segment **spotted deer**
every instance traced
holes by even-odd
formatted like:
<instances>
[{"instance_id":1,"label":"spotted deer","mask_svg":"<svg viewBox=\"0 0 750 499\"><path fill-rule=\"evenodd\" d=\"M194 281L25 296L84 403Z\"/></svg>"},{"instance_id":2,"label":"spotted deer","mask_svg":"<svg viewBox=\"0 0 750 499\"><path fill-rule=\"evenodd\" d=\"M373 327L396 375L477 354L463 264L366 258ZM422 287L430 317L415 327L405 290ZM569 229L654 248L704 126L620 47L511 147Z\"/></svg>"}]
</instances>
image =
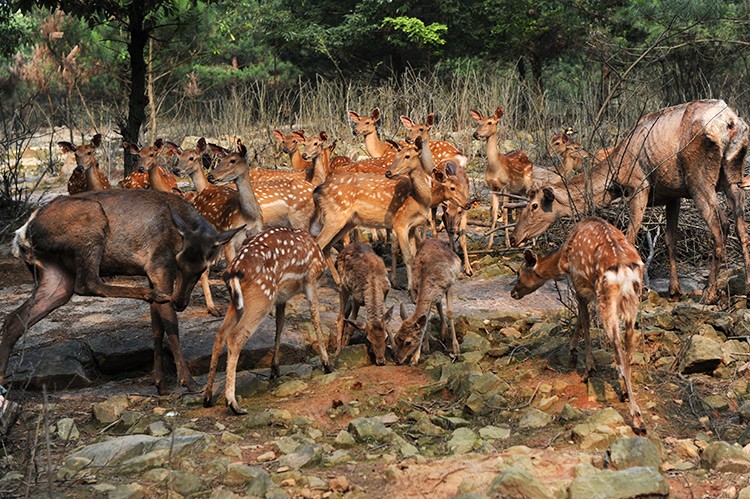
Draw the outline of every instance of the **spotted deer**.
<instances>
[{"instance_id":1,"label":"spotted deer","mask_svg":"<svg viewBox=\"0 0 750 499\"><path fill-rule=\"evenodd\" d=\"M491 116L482 116L478 111L471 109L470 113L477 125L473 138L477 140L486 140L487 167L485 173L485 180L491 192L491 209L490 214L491 224L487 249L491 249L494 243L494 237L499 208L502 215L502 222L505 227L506 246L510 246L510 239L508 227L508 213L505 207L505 194L522 194L528 192L536 178L547 179L552 179L547 171L540 168L535 168L524 151L518 150L505 154L501 153L498 144L498 125L503 115L503 108L499 106Z\"/></svg>"},{"instance_id":2,"label":"spotted deer","mask_svg":"<svg viewBox=\"0 0 750 499\"><path fill-rule=\"evenodd\" d=\"M584 149L581 144L573 140L572 136L575 132L570 126L561 133L554 131L555 135L550 140L547 147L547 152L549 156L558 156L561 160L561 175L569 176L582 169L585 160L592 159L599 162L603 161L612 151L612 148L603 148L596 151L593 155Z\"/></svg>"},{"instance_id":3,"label":"spotted deer","mask_svg":"<svg viewBox=\"0 0 750 499\"><path fill-rule=\"evenodd\" d=\"M529 202L521 213L512 235L512 243L517 246L545 231L557 218L608 205L617 197L629 198L629 225L626 233L629 241L634 242L648 205L666 205L666 224L665 239L670 269L669 294L674 297L681 295L675 257L678 233L677 228L681 198L692 198L701 216L705 220L713 239L714 247L704 301L711 303L718 299L717 278L725 254L727 218L718 201L717 190L724 192L728 205L734 216L746 270L750 270L750 250L747 226L744 216L741 183L749 136L748 125L723 100L698 100L670 107L645 115L606 159L593 165L588 173L575 175L565 183L560 180L543 184L529 193ZM750 293L750 271L746 275L746 289Z\"/></svg>"},{"instance_id":4,"label":"spotted deer","mask_svg":"<svg viewBox=\"0 0 750 499\"><path fill-rule=\"evenodd\" d=\"M592 217L583 220L574 227L560 248L545 256L537 257L530 249L524 252L525 262L519 270L511 295L515 299L520 299L538 289L548 280L567 275L574 289L578 305L578 319L570 346L570 363L573 368L577 362L577 348L579 337L583 332L585 347L585 373L583 379L585 383L595 365L590 345L589 330L590 326L589 305L595 303L606 335L615 348L617 366L629 400L629 407L634 429L638 434L646 432L645 425L633 391L631 379L631 368L635 339L635 323L640 302L644 265L637 250L621 231L600 218ZM620 318L624 324L624 339L620 327Z\"/></svg>"},{"instance_id":5,"label":"spotted deer","mask_svg":"<svg viewBox=\"0 0 750 499\"><path fill-rule=\"evenodd\" d=\"M293 130L289 134L285 135L278 130L274 130L274 135L281 143L282 147L282 151L290 156L290 163L293 171L305 171L311 166L312 162L303 159L299 150L299 146L304 144L305 142L304 130Z\"/></svg>"},{"instance_id":6,"label":"spotted deer","mask_svg":"<svg viewBox=\"0 0 750 499\"><path fill-rule=\"evenodd\" d=\"M317 213L316 225L323 225L316 239L326 255L340 238L354 227L381 228L392 228L396 236L407 270L408 287L412 287L412 259L416 250L415 229L427 222L432 195L431 188L431 162L428 158L430 146L424 147L421 137L416 140L414 145L404 146L394 143L398 151L390 168L385 176L361 173L346 173L334 174L314 190Z\"/></svg>"},{"instance_id":7,"label":"spotted deer","mask_svg":"<svg viewBox=\"0 0 750 499\"><path fill-rule=\"evenodd\" d=\"M173 193L178 195L182 194L177 185L177 182L175 177L158 164L158 159L165 150L163 139L160 138L155 141L153 145L140 148L136 145L128 142L123 142L123 148L129 153L138 157L138 162L134 171L124 179L118 183L119 187L130 189L150 189Z\"/></svg>"},{"instance_id":8,"label":"spotted deer","mask_svg":"<svg viewBox=\"0 0 750 499\"><path fill-rule=\"evenodd\" d=\"M461 353L455 330L453 315L453 299L452 286L461 274L461 261L445 242L433 238L425 241L420 248L414 260L414 287L411 294L415 299L415 310L409 317L402 302L400 312L403 321L395 337L396 352L395 356L397 364L403 364L411 357L411 365L417 365L422 350L428 345L424 342L432 307L436 306L441 322L441 336L443 343L447 344L447 330L450 329L452 354L456 357ZM442 301L444 295L446 304L445 314Z\"/></svg>"},{"instance_id":9,"label":"spotted deer","mask_svg":"<svg viewBox=\"0 0 750 499\"><path fill-rule=\"evenodd\" d=\"M180 384L192 390L199 387L192 378L180 349L177 312L186 308L196 282L220 247L241 229L219 233L184 200L171 194L155 191L106 190L58 197L34 212L24 226L17 231L13 244L14 255L25 262L34 276L35 282L31 297L18 308L5 316L0 344L0 384L5 384L5 374L11 352L22 334L53 311L67 303L73 295L138 299L150 303L154 350L153 380L160 394L168 393L162 374L162 355L163 337L166 333L176 365ZM122 275L145 276L151 287L118 285L105 282L101 278Z\"/></svg>"},{"instance_id":10,"label":"spotted deer","mask_svg":"<svg viewBox=\"0 0 750 499\"><path fill-rule=\"evenodd\" d=\"M339 313L337 322L336 351L337 356L342 348L349 344L351 327L364 331L377 365L385 365L386 341L391 334L388 323L394 307L385 312L385 301L390 288L390 283L383 260L377 255L369 245L361 243L351 243L340 252L335 263L341 280L339 290ZM365 306L367 317L364 325L356 321L361 305Z\"/></svg>"},{"instance_id":11,"label":"spotted deer","mask_svg":"<svg viewBox=\"0 0 750 499\"><path fill-rule=\"evenodd\" d=\"M311 320L317 335L317 346L325 371L332 372L321 327L318 306L317 283L325 268L325 258L312 236L305 231L277 227L267 229L245 241L237 256L223 276L231 296L229 309L214 342L207 382L204 392L204 406L212 405L214 380L221 354L226 345L227 357L225 396L227 404L236 415L247 413L238 404L235 394L236 369L241 349L275 305L275 339L271 370L274 377L279 374L279 351L281 335L285 324L285 310L287 301L298 294L304 292L310 307Z\"/></svg>"},{"instance_id":12,"label":"spotted deer","mask_svg":"<svg viewBox=\"0 0 750 499\"><path fill-rule=\"evenodd\" d=\"M63 141L58 143L64 153L73 153L75 157L76 167L70 177L67 185L68 193L72 195L75 194L88 191L100 191L110 189L110 184L106 175L99 167L95 156L96 150L101 144L102 138L101 134L95 134L89 144L84 144L77 147L73 143Z\"/></svg>"},{"instance_id":13,"label":"spotted deer","mask_svg":"<svg viewBox=\"0 0 750 499\"><path fill-rule=\"evenodd\" d=\"M380 119L381 115L380 109L376 107L372 111L370 116L361 117L358 113L351 111L348 112L349 117L355 124L353 131L354 137L363 137L366 150L368 154L371 158L378 158L386 156L391 158L396 154L396 149L387 142L380 139L377 128L377 123Z\"/></svg>"}]
</instances>

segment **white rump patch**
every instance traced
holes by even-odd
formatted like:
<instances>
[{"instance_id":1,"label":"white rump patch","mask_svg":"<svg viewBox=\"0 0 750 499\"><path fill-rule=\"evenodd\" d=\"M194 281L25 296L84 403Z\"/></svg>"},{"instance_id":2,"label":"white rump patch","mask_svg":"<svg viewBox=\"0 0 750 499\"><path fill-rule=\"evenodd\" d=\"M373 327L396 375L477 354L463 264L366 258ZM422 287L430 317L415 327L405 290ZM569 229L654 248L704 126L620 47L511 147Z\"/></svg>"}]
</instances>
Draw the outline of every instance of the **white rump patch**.
<instances>
[{"instance_id":1,"label":"white rump patch","mask_svg":"<svg viewBox=\"0 0 750 499\"><path fill-rule=\"evenodd\" d=\"M244 306L241 284L239 277L234 277L230 279L229 285L232 291L232 300L234 301L235 305L238 310L242 310Z\"/></svg>"},{"instance_id":2,"label":"white rump patch","mask_svg":"<svg viewBox=\"0 0 750 499\"><path fill-rule=\"evenodd\" d=\"M636 294L635 287L635 283L641 284L641 275L635 270L628 266L620 266L617 271L608 270L604 275L607 282L619 285L621 295L632 294Z\"/></svg>"}]
</instances>

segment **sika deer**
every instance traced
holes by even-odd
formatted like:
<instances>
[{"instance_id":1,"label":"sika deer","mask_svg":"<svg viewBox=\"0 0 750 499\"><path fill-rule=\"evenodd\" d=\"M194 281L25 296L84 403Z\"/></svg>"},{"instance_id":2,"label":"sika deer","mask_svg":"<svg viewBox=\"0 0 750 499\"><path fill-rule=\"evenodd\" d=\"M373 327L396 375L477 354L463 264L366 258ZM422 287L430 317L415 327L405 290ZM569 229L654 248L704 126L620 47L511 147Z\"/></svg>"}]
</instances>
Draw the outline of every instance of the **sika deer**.
<instances>
[{"instance_id":1,"label":"sika deer","mask_svg":"<svg viewBox=\"0 0 750 499\"><path fill-rule=\"evenodd\" d=\"M560 174L568 177L572 174L582 169L585 160L590 159L599 162L603 161L612 152L613 148L601 148L592 155L587 151L577 142L572 139L574 131L570 126L562 133L558 133L555 130L555 134L548 144L547 149L548 156L559 156L561 159L561 164L562 170Z\"/></svg>"},{"instance_id":2,"label":"sika deer","mask_svg":"<svg viewBox=\"0 0 750 499\"><path fill-rule=\"evenodd\" d=\"M13 246L14 254L25 262L36 279L31 297L17 309L6 316L0 344L0 383L3 383L9 358L15 344L24 332L51 312L68 302L73 295L112 297L144 300L150 303L154 346L154 382L160 394L168 392L162 380L162 342L166 332L174 356L180 383L191 390L196 388L180 349L176 311L182 311L187 307L192 289L221 245L232 238L240 229L218 233L185 201L173 195L155 191L133 191L109 190L56 198L34 212L27 223L17 231ZM147 276L151 288L106 284L101 277L131 275Z\"/></svg>"},{"instance_id":3,"label":"sika deer","mask_svg":"<svg viewBox=\"0 0 750 499\"><path fill-rule=\"evenodd\" d=\"M390 283L383 260L376 254L369 245L361 243L353 243L346 246L338 255L336 265L341 281L339 294L340 302L339 316L337 321L336 354L344 347L349 344L350 336L348 325L364 331L377 365L385 365L386 339L391 336L388 324L393 308L385 312L385 300L390 289ZM364 304L368 315L364 325L356 322L359 309Z\"/></svg>"},{"instance_id":4,"label":"sika deer","mask_svg":"<svg viewBox=\"0 0 750 499\"><path fill-rule=\"evenodd\" d=\"M100 191L110 189L110 184L106 175L99 168L95 155L96 149L100 147L102 138L101 134L97 134L92 137L90 144L77 146L69 142L57 142L62 149L63 153L73 152L75 156L76 167L69 179L67 188L70 195L88 191Z\"/></svg>"},{"instance_id":5,"label":"sika deer","mask_svg":"<svg viewBox=\"0 0 750 499\"><path fill-rule=\"evenodd\" d=\"M356 123L353 133L354 137L364 137L365 148L371 158L389 157L392 158L396 154L396 149L387 142L381 141L377 129L377 123L380 119L381 115L380 109L376 107L372 111L370 117L361 117L356 112L350 111L348 112L350 119Z\"/></svg>"},{"instance_id":6,"label":"sika deer","mask_svg":"<svg viewBox=\"0 0 750 499\"><path fill-rule=\"evenodd\" d=\"M510 240L508 228L508 213L505 207L505 199L504 194L521 194L529 191L537 177L551 180L550 173L540 168L535 168L524 151L518 150L505 154L500 153L498 142L498 125L503 115L503 108L499 105L493 115L484 117L477 110L470 110L470 114L478 125L473 135L474 139L479 140L484 139L486 143L487 167L485 173L485 179L491 192L491 225L487 250L493 247L495 228L497 223L498 209L501 209L505 231L506 245L510 247Z\"/></svg>"},{"instance_id":7,"label":"sika deer","mask_svg":"<svg viewBox=\"0 0 750 499\"><path fill-rule=\"evenodd\" d=\"M716 193L717 189L722 190L735 217L736 231L740 239L746 271L746 289L750 292L750 243L743 211L744 202L740 185L748 143L748 126L723 100L701 100L670 107L644 116L606 160L594 165L589 173L573 176L566 184L561 181L545 184L529 193L530 200L520 215L512 236L512 242L517 246L543 232L559 217L585 212L588 203L598 207L609 205L616 197L629 197L630 220L627 232L628 240L634 242L647 205L666 205L666 227L665 237L670 266L669 294L674 297L680 294L675 257L677 238L677 227L681 198L692 198L713 236L714 248L707 286L704 295L706 302L716 302L717 296L716 279L725 255L727 221L725 213L720 207Z\"/></svg>"},{"instance_id":8,"label":"sika deer","mask_svg":"<svg viewBox=\"0 0 750 499\"><path fill-rule=\"evenodd\" d=\"M325 268L325 259L314 239L308 232L279 227L268 229L246 240L238 255L223 276L230 292L231 303L224 321L215 339L208 378L204 393L204 406L212 406L213 384L220 356L226 344L227 358L225 396L227 404L236 415L247 413L238 404L235 395L235 382L237 363L241 349L275 304L276 324L275 343L271 369L274 376L278 376L278 354L281 336L285 323L285 309L287 301L299 293L304 292L310 306L311 319L317 335L318 350L326 372L331 372L318 310L317 283Z\"/></svg>"},{"instance_id":9,"label":"sika deer","mask_svg":"<svg viewBox=\"0 0 750 499\"><path fill-rule=\"evenodd\" d=\"M587 381L591 370L595 369L594 359L591 351L589 333L589 304L595 302L606 335L615 346L616 363L630 401L630 412L636 433L646 433L645 425L632 388L631 367L635 337L635 323L640 302L644 265L636 248L619 230L600 218L592 217L583 220L573 227L562 247L543 257L538 257L528 249L524 254L525 262L518 272L518 277L510 296L518 300L535 291L548 280L567 274L571 282L578 302L578 319L570 347L571 366L575 367L577 360L577 346L582 331L585 344L585 372L583 380ZM623 341L619 323L623 319L625 331Z\"/></svg>"},{"instance_id":10,"label":"sika deer","mask_svg":"<svg viewBox=\"0 0 750 499\"><path fill-rule=\"evenodd\" d=\"M164 140L160 138L155 141L153 145L140 148L136 145L128 142L123 142L123 148L131 154L138 156L138 161L136 169L123 180L119 182L120 187L131 189L147 189L158 190L183 196L177 185L176 178L158 165L158 158L164 150Z\"/></svg>"},{"instance_id":11,"label":"sika deer","mask_svg":"<svg viewBox=\"0 0 750 499\"><path fill-rule=\"evenodd\" d=\"M455 357L461 353L456 335L453 317L453 299L452 286L461 273L461 260L443 241L433 238L425 241L420 248L414 260L414 287L411 295L416 297L415 309L411 317L407 316L405 308L401 305L401 316L403 322L395 336L396 352L396 363L402 364L411 357L411 365L416 365L420 357L432 307L436 305L441 321L441 336L443 343L447 342L447 329L450 328L451 336L452 352ZM444 295L446 299L447 322L443 309L442 299Z\"/></svg>"},{"instance_id":12,"label":"sika deer","mask_svg":"<svg viewBox=\"0 0 750 499\"><path fill-rule=\"evenodd\" d=\"M299 146L305 142L304 130L299 130L293 131L286 135L278 130L274 130L274 135L281 143L283 152L289 155L291 166L293 171L306 171L312 165L311 161L303 159L299 150Z\"/></svg>"}]
</instances>

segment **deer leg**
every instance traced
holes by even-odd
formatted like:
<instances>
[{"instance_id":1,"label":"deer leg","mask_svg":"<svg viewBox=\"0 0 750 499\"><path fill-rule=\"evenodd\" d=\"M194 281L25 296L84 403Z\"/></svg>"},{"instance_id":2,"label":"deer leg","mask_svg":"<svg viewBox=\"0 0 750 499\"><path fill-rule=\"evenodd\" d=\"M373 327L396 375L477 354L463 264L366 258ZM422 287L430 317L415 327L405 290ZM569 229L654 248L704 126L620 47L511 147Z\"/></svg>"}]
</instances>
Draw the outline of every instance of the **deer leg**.
<instances>
[{"instance_id":1,"label":"deer leg","mask_svg":"<svg viewBox=\"0 0 750 499\"><path fill-rule=\"evenodd\" d=\"M312 323L317 335L317 340L319 352L325 373L333 372L328 356L326 344L321 326L319 312L319 306L317 290L317 280L309 279L305 286L305 292L310 308L310 312Z\"/></svg>"},{"instance_id":2,"label":"deer leg","mask_svg":"<svg viewBox=\"0 0 750 499\"><path fill-rule=\"evenodd\" d=\"M211 315L216 317L220 317L221 315L216 306L213 300L211 289L210 290L209 277L210 265L202 275L200 279L202 288L206 302L206 306L208 311Z\"/></svg>"},{"instance_id":3,"label":"deer leg","mask_svg":"<svg viewBox=\"0 0 750 499\"><path fill-rule=\"evenodd\" d=\"M426 337L427 331L429 327L430 315L431 310L428 310L424 327L423 327L420 335L419 344L413 355L409 365L415 366L418 364L420 357L424 344Z\"/></svg>"},{"instance_id":4,"label":"deer leg","mask_svg":"<svg viewBox=\"0 0 750 499\"><path fill-rule=\"evenodd\" d=\"M177 315L171 303L157 305L158 314L169 342L171 351L175 361L180 385L186 388L191 392L195 392L199 390L199 386L194 380L191 375L181 349L179 338L178 323Z\"/></svg>"},{"instance_id":5,"label":"deer leg","mask_svg":"<svg viewBox=\"0 0 750 499\"><path fill-rule=\"evenodd\" d=\"M579 302L578 315L578 322L576 326L577 330L583 333L584 341L585 368L583 380L584 384L588 381L591 371L595 371L596 367L591 348L590 337L590 323L589 306L588 301L582 298L578 298Z\"/></svg>"},{"instance_id":6,"label":"deer leg","mask_svg":"<svg viewBox=\"0 0 750 499\"><path fill-rule=\"evenodd\" d=\"M276 304L275 325L275 329L274 348L271 366L271 378L279 377L280 373L279 368L279 354L281 337L285 324L285 313L286 303Z\"/></svg>"},{"instance_id":7,"label":"deer leg","mask_svg":"<svg viewBox=\"0 0 750 499\"><path fill-rule=\"evenodd\" d=\"M438 314L440 321L440 338L443 345L447 347L447 330L448 328L443 305L441 298L436 304Z\"/></svg>"},{"instance_id":8,"label":"deer leg","mask_svg":"<svg viewBox=\"0 0 750 499\"><path fill-rule=\"evenodd\" d=\"M337 332L335 340L335 346L331 345L332 342L329 339L329 347L334 346L336 355L338 355L344 346L344 339L345 341L344 331L346 326L345 321L348 317L351 310L351 305L348 292L343 289L343 286L339 292L339 313L337 321Z\"/></svg>"},{"instance_id":9,"label":"deer leg","mask_svg":"<svg viewBox=\"0 0 750 499\"><path fill-rule=\"evenodd\" d=\"M677 198L669 201L666 205L666 224L665 239L669 263L669 269L670 273L669 282L669 297L678 298L681 294L680 285L677 272L676 259L676 252L678 229L678 223L681 199Z\"/></svg>"},{"instance_id":10,"label":"deer leg","mask_svg":"<svg viewBox=\"0 0 750 499\"><path fill-rule=\"evenodd\" d=\"M164 326L159 313L157 305L152 303L150 306L151 324L154 347L154 353L152 375L153 381L159 395L166 395L170 391L163 385L163 348Z\"/></svg>"},{"instance_id":11,"label":"deer leg","mask_svg":"<svg viewBox=\"0 0 750 499\"><path fill-rule=\"evenodd\" d=\"M263 318L267 316L270 311L272 303L268 301L257 299L257 306L244 308L236 326L228 329L226 333L227 359L225 390L225 396L226 402L234 414L239 415L246 414L246 411L240 407L236 399L236 374L239 357L243 346L247 343L248 339L255 333ZM229 327L225 318L225 322L222 326L223 330L226 323Z\"/></svg>"},{"instance_id":12,"label":"deer leg","mask_svg":"<svg viewBox=\"0 0 750 499\"><path fill-rule=\"evenodd\" d=\"M468 213L464 210L461 215L460 222L459 234L460 238L460 244L463 256L464 266L464 271L468 277L473 275L473 270L470 262L467 244L467 233L466 235L468 220ZM451 241L453 238L451 235Z\"/></svg>"},{"instance_id":13,"label":"deer leg","mask_svg":"<svg viewBox=\"0 0 750 499\"><path fill-rule=\"evenodd\" d=\"M699 187L695 192L691 193L696 206L707 225L712 235L714 242L714 250L711 261L708 281L704 296L705 303L714 303L717 299L717 290L716 283L719 270L724 260L726 237L725 239L726 227L726 216L721 210L715 190L712 186L707 184Z\"/></svg>"},{"instance_id":14,"label":"deer leg","mask_svg":"<svg viewBox=\"0 0 750 499\"><path fill-rule=\"evenodd\" d=\"M429 212L430 220L429 218L430 228L432 233L432 237L437 237L436 219L437 215L437 207L434 207L430 209L430 214Z\"/></svg>"},{"instance_id":15,"label":"deer leg","mask_svg":"<svg viewBox=\"0 0 750 499\"><path fill-rule=\"evenodd\" d=\"M487 247L488 250L492 248L494 240L495 231L497 223L498 210L500 203L500 194L491 193L491 208L490 212L491 224L489 237L489 241Z\"/></svg>"},{"instance_id":16,"label":"deer leg","mask_svg":"<svg viewBox=\"0 0 750 499\"><path fill-rule=\"evenodd\" d=\"M412 259L413 255L411 252L411 244L409 240L409 228L401 226L397 228L394 227L399 248L401 252L407 272L407 289L412 290ZM394 285L395 283L395 275L394 277Z\"/></svg>"},{"instance_id":17,"label":"deer leg","mask_svg":"<svg viewBox=\"0 0 750 499\"><path fill-rule=\"evenodd\" d=\"M737 236L740 239L746 274L746 294L750 296L750 240L747 223L744 217L744 191L736 184L740 179L738 174L736 181L733 181L722 174L720 184L726 197L728 206L734 216ZM739 171L742 172L742 160L740 160Z\"/></svg>"},{"instance_id":18,"label":"deer leg","mask_svg":"<svg viewBox=\"0 0 750 499\"><path fill-rule=\"evenodd\" d=\"M204 392L203 404L205 408L213 405L212 399L213 397L213 385L218 366L219 359L227 342L226 339L229 332L234 330L238 323L239 317L234 305L230 305L229 309L221 326L216 336L214 341L207 382Z\"/></svg>"},{"instance_id":19,"label":"deer leg","mask_svg":"<svg viewBox=\"0 0 750 499\"><path fill-rule=\"evenodd\" d=\"M2 339L0 343L0 384L3 384L9 359L15 345L19 339L26 331L53 311L68 302L74 293L74 277L63 269L48 262L43 262L43 266L34 268L38 277L38 281L30 297L19 307L14 311L7 314L2 331Z\"/></svg>"},{"instance_id":20,"label":"deer leg","mask_svg":"<svg viewBox=\"0 0 750 499\"><path fill-rule=\"evenodd\" d=\"M446 308L449 330L450 328L452 347L454 356L458 357L460 354L460 348L459 343L457 339L455 328L453 310L453 292L451 286L446 292Z\"/></svg>"},{"instance_id":21,"label":"deer leg","mask_svg":"<svg viewBox=\"0 0 750 499\"><path fill-rule=\"evenodd\" d=\"M357 320L360 307L361 307L361 303L355 300L351 300L351 308L350 306L351 319L355 321ZM353 335L353 327L350 325L345 325L345 342L344 347L350 344L352 333Z\"/></svg>"},{"instance_id":22,"label":"deer leg","mask_svg":"<svg viewBox=\"0 0 750 499\"><path fill-rule=\"evenodd\" d=\"M631 376L632 372L632 358L634 350L635 332L635 316L638 311L631 314L624 313L625 341L625 357L623 367L625 372L623 376L628 396L630 413L633 420L633 424L634 432L639 435L644 435L646 432L645 423L642 418L641 411L636 401L632 386Z\"/></svg>"},{"instance_id":23,"label":"deer leg","mask_svg":"<svg viewBox=\"0 0 750 499\"><path fill-rule=\"evenodd\" d=\"M509 222L509 211L506 207L507 198L503 196L501 203L501 209L504 228L505 238L505 244L506 248L511 248L510 239L510 230L508 226Z\"/></svg>"}]
</instances>

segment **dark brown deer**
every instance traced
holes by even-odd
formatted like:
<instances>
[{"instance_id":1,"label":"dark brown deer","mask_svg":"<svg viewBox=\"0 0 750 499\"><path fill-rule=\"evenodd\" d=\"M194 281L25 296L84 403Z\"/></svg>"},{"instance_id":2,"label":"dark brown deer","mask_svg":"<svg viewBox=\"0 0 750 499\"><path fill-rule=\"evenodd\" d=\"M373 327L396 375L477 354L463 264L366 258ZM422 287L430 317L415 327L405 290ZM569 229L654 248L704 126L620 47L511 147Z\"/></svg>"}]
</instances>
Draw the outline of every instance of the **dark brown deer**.
<instances>
[{"instance_id":1,"label":"dark brown deer","mask_svg":"<svg viewBox=\"0 0 750 499\"><path fill-rule=\"evenodd\" d=\"M424 341L433 304L437 308L441 321L441 336L443 343L447 343L447 330L450 329L452 354L457 357L461 352L456 335L453 317L453 299L452 286L461 274L461 260L443 241L433 238L425 241L420 248L414 260L414 286L412 292L416 305L412 315L408 317L402 302L400 313L403 322L395 336L396 353L395 357L398 364L402 364L411 358L411 365L417 365L421 352L427 345ZM447 319L443 309L442 299L445 295Z\"/></svg>"},{"instance_id":2,"label":"dark brown deer","mask_svg":"<svg viewBox=\"0 0 750 499\"><path fill-rule=\"evenodd\" d=\"M699 100L664 109L644 116L606 160L593 166L589 173L574 176L565 184L561 181L546 184L530 192L529 201L520 216L512 236L513 243L517 246L543 232L559 217L586 212L588 199L597 207L607 206L617 197L629 197L630 218L627 233L628 241L634 242L642 221L647 205L666 205L666 224L665 238L670 265L669 294L674 297L681 295L675 258L680 200L691 197L712 234L714 246L708 282L704 295L705 302L716 302L717 296L716 279L725 255L727 219L718 202L717 190L724 192L735 219L737 233L741 243L746 271L746 288L750 293L750 253L747 228L743 212L744 203L740 185L748 143L748 126L723 100Z\"/></svg>"},{"instance_id":3,"label":"dark brown deer","mask_svg":"<svg viewBox=\"0 0 750 499\"><path fill-rule=\"evenodd\" d=\"M385 300L390 289L390 283L383 260L377 255L369 245L361 243L353 243L346 246L338 255L336 265L341 281L339 293L340 303L339 315L337 320L336 355L350 342L349 326L364 331L377 365L385 365L386 340L391 336L388 323L393 309L385 310ZM359 310L364 305L368 316L364 325L356 322Z\"/></svg>"},{"instance_id":4,"label":"dark brown deer","mask_svg":"<svg viewBox=\"0 0 750 499\"><path fill-rule=\"evenodd\" d=\"M283 152L289 155L291 166L293 171L304 171L308 169L312 163L303 159L299 150L299 146L304 144L305 142L304 130L300 130L293 131L286 135L278 130L274 130L274 135L281 143Z\"/></svg>"},{"instance_id":5,"label":"dark brown deer","mask_svg":"<svg viewBox=\"0 0 750 499\"><path fill-rule=\"evenodd\" d=\"M325 371L331 372L318 309L317 282L325 269L325 259L314 239L305 231L278 227L267 229L245 241L241 250L224 275L224 279L230 292L231 301L229 309L214 343L207 383L204 392L204 406L212 406L213 394L213 384L220 356L226 345L227 357L225 396L227 404L235 414L244 414L235 397L236 369L241 349L275 305L276 335L271 369L274 376L279 375L278 356L281 336L285 323L285 309L287 301L298 294L304 292L310 306L311 321L317 334L317 345Z\"/></svg>"},{"instance_id":6,"label":"dark brown deer","mask_svg":"<svg viewBox=\"0 0 750 499\"><path fill-rule=\"evenodd\" d=\"M73 144L69 142L57 142L64 153L73 153L75 157L76 167L70 177L67 186L68 191L70 195L88 191L99 191L106 190L111 188L108 178L99 167L95 155L96 149L100 147L102 139L101 134L95 134L89 144L85 144L77 147Z\"/></svg>"},{"instance_id":7,"label":"dark brown deer","mask_svg":"<svg viewBox=\"0 0 750 499\"><path fill-rule=\"evenodd\" d=\"M166 332L177 368L179 382L192 391L198 388L181 353L176 312L187 308L192 288L223 243L231 239L240 229L219 233L185 201L174 195L155 191L108 190L57 198L34 212L27 223L17 231L13 246L14 254L26 263L36 280L31 297L17 309L5 317L0 345L0 383L3 383L9 358L16 342L27 329L70 300L73 295L140 299L150 303L154 344L154 382L160 394L167 393L162 376L162 353L163 337ZM136 275L148 277L151 288L105 284L102 276Z\"/></svg>"},{"instance_id":8,"label":"dark brown deer","mask_svg":"<svg viewBox=\"0 0 750 499\"><path fill-rule=\"evenodd\" d=\"M589 330L590 325L589 304L595 301L606 336L615 345L616 363L630 401L630 409L634 430L640 434L646 432L645 425L632 388L631 367L635 337L635 323L638 311L643 278L644 265L637 250L619 230L600 218L590 217L579 222L571 231L562 247L543 257L538 257L528 249L524 254L525 262L518 272L517 280L511 292L513 299L520 299L538 289L548 280L564 275L568 276L575 292L578 305L578 319L570 347L570 363L573 368L577 362L577 348L579 337L583 333L585 345L585 372L583 380L587 381L591 370L596 369L590 345ZM624 324L624 339L621 334L620 322L621 317Z\"/></svg>"}]
</instances>

